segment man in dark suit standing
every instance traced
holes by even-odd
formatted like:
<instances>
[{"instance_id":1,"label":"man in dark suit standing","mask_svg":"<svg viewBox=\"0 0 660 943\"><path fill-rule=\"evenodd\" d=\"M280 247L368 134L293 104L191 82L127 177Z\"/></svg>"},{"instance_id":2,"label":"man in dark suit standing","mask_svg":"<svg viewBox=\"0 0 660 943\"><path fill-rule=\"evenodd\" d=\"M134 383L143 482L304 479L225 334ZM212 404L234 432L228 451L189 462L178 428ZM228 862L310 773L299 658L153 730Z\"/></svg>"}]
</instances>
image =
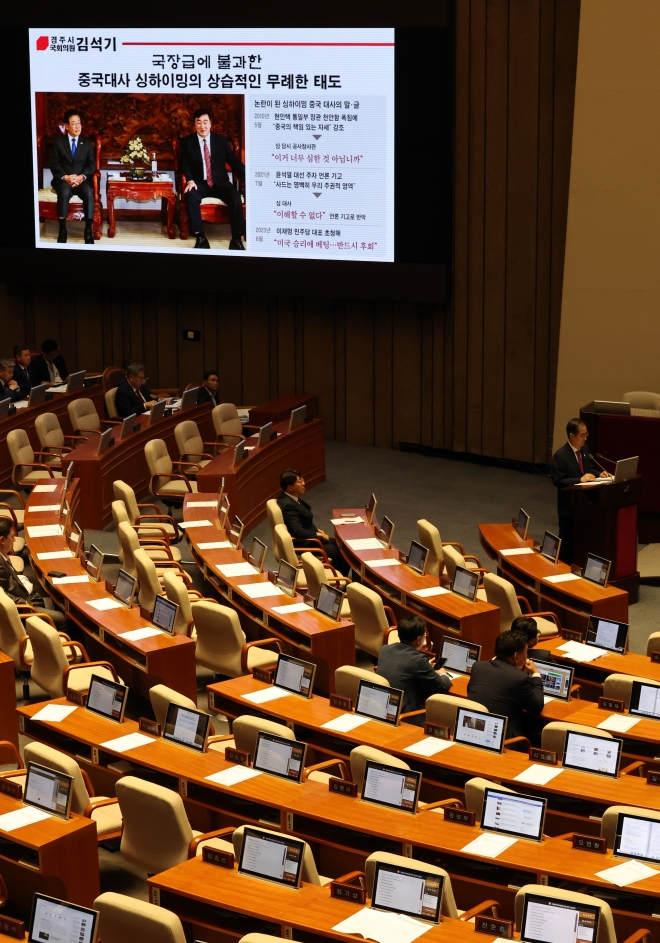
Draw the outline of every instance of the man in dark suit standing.
<instances>
[{"instance_id":1,"label":"man in dark suit standing","mask_svg":"<svg viewBox=\"0 0 660 943\"><path fill-rule=\"evenodd\" d=\"M488 661L478 661L472 667L467 692L469 698L482 704L490 712L507 716L508 720L506 738L528 735L523 710L537 716L544 708L544 695L541 677L534 663L528 659L528 647L527 636L522 632L507 630L497 637L495 645L495 658Z\"/></svg>"},{"instance_id":2,"label":"man in dark suit standing","mask_svg":"<svg viewBox=\"0 0 660 943\"><path fill-rule=\"evenodd\" d=\"M344 560L334 539L331 539L327 533L317 528L313 522L313 513L310 506L300 497L305 491L305 481L297 470L289 468L280 475L280 484L282 491L276 500L282 511L284 522L295 546L304 546L313 538L320 540L331 563L342 575L348 575L348 566Z\"/></svg>"},{"instance_id":3,"label":"man in dark suit standing","mask_svg":"<svg viewBox=\"0 0 660 943\"><path fill-rule=\"evenodd\" d=\"M566 430L568 441L551 458L551 478L557 490L557 500L559 527L559 536L562 540L559 557L563 563L573 564L573 537L574 523L573 508L570 493L562 490L577 483L595 480L600 471L600 477L609 477L606 471L601 471L591 457L586 444L588 433L586 425L579 418L573 418L567 423Z\"/></svg>"},{"instance_id":4,"label":"man in dark suit standing","mask_svg":"<svg viewBox=\"0 0 660 943\"><path fill-rule=\"evenodd\" d=\"M115 401L115 408L120 417L125 418L133 414L140 415L151 408L155 403L152 393L146 386L147 379L144 365L139 363L129 363L126 370L126 377L122 377L119 381Z\"/></svg>"},{"instance_id":5,"label":"man in dark suit standing","mask_svg":"<svg viewBox=\"0 0 660 943\"><path fill-rule=\"evenodd\" d=\"M69 374L57 341L51 338L43 341L41 345L41 354L32 361L32 372L38 383L49 383L53 385L59 385L66 382Z\"/></svg>"},{"instance_id":6,"label":"man in dark suit standing","mask_svg":"<svg viewBox=\"0 0 660 943\"><path fill-rule=\"evenodd\" d=\"M382 646L378 657L377 677L381 676L387 680L392 687L404 690L402 712L409 712L423 709L427 698L434 694L447 692L451 686L451 677L444 671L439 672L434 669L435 657L424 654L424 650L428 644L426 625L421 618L415 616L400 621L397 627L399 642ZM420 726L424 724L424 716L420 715L410 721Z\"/></svg>"},{"instance_id":7,"label":"man in dark suit standing","mask_svg":"<svg viewBox=\"0 0 660 943\"><path fill-rule=\"evenodd\" d=\"M14 360L16 365L14 369L14 374L13 378L17 383L21 391L21 398L28 398L32 387L39 384L39 380L35 375L31 362L32 361L30 347L25 344L20 344L14 346Z\"/></svg>"},{"instance_id":8,"label":"man in dark suit standing","mask_svg":"<svg viewBox=\"0 0 660 943\"><path fill-rule=\"evenodd\" d=\"M229 180L225 165L229 164L234 174L241 179L245 176L245 165L237 158L224 136L211 132L212 118L207 109L201 108L193 114L195 133L183 138L180 145L180 167L187 180L184 192L190 223L190 229L196 236L195 248L209 249L210 245L204 234L200 208L202 199L216 196L228 206L232 237L228 248L238 250L246 249L241 239L244 233L243 209L240 194Z\"/></svg>"},{"instance_id":9,"label":"man in dark suit standing","mask_svg":"<svg viewBox=\"0 0 660 943\"><path fill-rule=\"evenodd\" d=\"M59 225L58 243L67 243L66 220L72 195L78 196L82 201L85 219L84 240L85 244L94 245L92 229L94 210L94 193L92 183L92 178L96 170L94 147L90 139L81 135L82 125L81 118L77 111L69 108L63 116L67 134L56 137L51 149L50 166L53 175L52 184L57 193L57 210Z\"/></svg>"}]
</instances>

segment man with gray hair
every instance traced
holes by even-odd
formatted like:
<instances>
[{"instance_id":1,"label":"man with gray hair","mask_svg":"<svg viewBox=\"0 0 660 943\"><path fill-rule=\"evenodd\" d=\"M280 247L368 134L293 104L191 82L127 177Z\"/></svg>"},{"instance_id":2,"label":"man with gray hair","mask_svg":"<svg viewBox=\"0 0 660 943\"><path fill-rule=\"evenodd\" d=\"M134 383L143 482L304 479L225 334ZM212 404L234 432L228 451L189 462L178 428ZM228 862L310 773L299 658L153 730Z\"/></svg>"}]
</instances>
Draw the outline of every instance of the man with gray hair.
<instances>
[{"instance_id":1,"label":"man with gray hair","mask_svg":"<svg viewBox=\"0 0 660 943\"><path fill-rule=\"evenodd\" d=\"M144 364L133 362L126 367L126 376L119 380L115 401L115 406L119 416L125 418L133 414L141 415L148 410L156 403L151 391L146 386L147 379Z\"/></svg>"},{"instance_id":2,"label":"man with gray hair","mask_svg":"<svg viewBox=\"0 0 660 943\"><path fill-rule=\"evenodd\" d=\"M14 361L9 359L0 359L0 401L10 397L11 403L23 398L23 394L18 383L13 379L14 365Z\"/></svg>"}]
</instances>

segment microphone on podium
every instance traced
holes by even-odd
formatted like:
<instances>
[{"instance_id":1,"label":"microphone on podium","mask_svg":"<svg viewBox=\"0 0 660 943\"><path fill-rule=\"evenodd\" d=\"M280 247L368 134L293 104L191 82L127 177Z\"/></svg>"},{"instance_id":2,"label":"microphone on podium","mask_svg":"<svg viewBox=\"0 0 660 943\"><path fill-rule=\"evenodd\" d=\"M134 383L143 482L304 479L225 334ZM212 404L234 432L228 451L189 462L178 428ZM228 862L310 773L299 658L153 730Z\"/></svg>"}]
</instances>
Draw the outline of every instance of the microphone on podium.
<instances>
[{"instance_id":1,"label":"microphone on podium","mask_svg":"<svg viewBox=\"0 0 660 943\"><path fill-rule=\"evenodd\" d=\"M616 467L617 462L604 456L600 453L596 453L595 458L599 460L605 461ZM598 461L597 463L602 469L603 467Z\"/></svg>"}]
</instances>

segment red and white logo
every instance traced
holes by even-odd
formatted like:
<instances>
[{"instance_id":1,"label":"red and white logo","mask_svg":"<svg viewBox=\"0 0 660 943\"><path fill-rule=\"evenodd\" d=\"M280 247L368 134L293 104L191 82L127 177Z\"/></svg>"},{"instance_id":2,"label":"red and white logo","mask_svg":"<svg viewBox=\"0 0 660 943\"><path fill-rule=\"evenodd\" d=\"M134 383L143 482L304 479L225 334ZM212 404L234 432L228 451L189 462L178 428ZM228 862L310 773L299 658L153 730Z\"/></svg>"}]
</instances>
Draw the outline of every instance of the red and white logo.
<instances>
[{"instance_id":1,"label":"red and white logo","mask_svg":"<svg viewBox=\"0 0 660 943\"><path fill-rule=\"evenodd\" d=\"M49 45L49 36L39 36L36 41L36 50L41 51L48 49Z\"/></svg>"}]
</instances>

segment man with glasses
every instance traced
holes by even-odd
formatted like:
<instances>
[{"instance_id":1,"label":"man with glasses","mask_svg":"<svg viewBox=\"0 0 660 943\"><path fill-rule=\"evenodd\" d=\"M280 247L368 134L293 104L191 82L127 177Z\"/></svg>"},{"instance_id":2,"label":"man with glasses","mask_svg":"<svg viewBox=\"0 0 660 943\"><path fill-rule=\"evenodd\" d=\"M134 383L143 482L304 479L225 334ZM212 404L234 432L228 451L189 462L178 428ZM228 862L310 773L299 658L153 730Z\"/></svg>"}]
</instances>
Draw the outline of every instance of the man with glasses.
<instances>
[{"instance_id":1,"label":"man with glasses","mask_svg":"<svg viewBox=\"0 0 660 943\"><path fill-rule=\"evenodd\" d=\"M126 376L119 380L115 401L116 411L120 417L125 418L133 414L140 415L151 409L156 401L151 392L146 386L147 379L144 365L136 362L127 365Z\"/></svg>"},{"instance_id":2,"label":"man with glasses","mask_svg":"<svg viewBox=\"0 0 660 943\"><path fill-rule=\"evenodd\" d=\"M588 433L585 423L575 417L567 423L566 430L568 441L551 458L551 478L557 490L557 498L559 529L559 536L562 541L559 558L563 563L573 564L573 539L574 521L571 494L563 489L582 482L593 481L597 476L608 477L607 472L601 471L591 457L586 444Z\"/></svg>"}]
</instances>

